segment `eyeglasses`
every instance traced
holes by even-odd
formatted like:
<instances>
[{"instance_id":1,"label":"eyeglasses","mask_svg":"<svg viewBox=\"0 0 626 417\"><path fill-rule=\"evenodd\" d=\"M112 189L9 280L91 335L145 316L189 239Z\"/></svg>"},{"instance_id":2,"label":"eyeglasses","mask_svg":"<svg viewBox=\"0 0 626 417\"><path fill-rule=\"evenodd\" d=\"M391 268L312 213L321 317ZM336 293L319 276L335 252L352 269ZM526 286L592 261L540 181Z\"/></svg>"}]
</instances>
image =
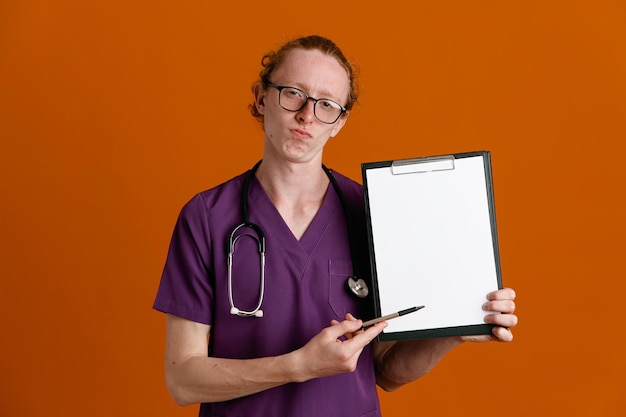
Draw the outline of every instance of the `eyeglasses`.
<instances>
[{"instance_id":1,"label":"eyeglasses","mask_svg":"<svg viewBox=\"0 0 626 417\"><path fill-rule=\"evenodd\" d=\"M263 81L265 85L277 89L279 93L279 104L281 108L291 112L297 112L303 109L310 99L314 102L313 112L317 120L326 124L332 124L336 122L347 109L335 101L328 99L318 99L310 97L302 90L295 87L283 86L276 85L267 81Z\"/></svg>"}]
</instances>

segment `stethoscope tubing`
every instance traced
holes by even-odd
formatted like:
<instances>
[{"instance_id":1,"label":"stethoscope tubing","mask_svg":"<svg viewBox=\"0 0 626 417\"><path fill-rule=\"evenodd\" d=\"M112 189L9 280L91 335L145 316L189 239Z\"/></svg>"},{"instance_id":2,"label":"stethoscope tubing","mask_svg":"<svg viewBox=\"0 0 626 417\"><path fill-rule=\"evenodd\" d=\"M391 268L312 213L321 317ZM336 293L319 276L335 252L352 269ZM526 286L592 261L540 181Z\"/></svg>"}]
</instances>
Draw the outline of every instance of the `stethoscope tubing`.
<instances>
[{"instance_id":1,"label":"stethoscope tubing","mask_svg":"<svg viewBox=\"0 0 626 417\"><path fill-rule=\"evenodd\" d=\"M263 311L261 308L263 302L265 289L265 260L266 244L265 235L261 227L256 224L249 221L248 204L248 195L249 185L251 180L262 161L260 159L246 175L242 189L241 202L241 206L243 218L243 222L233 228L229 236L227 246L228 286L228 294L231 314L243 317L263 317ZM248 236L252 238L257 242L260 259L260 279L259 296L257 304L255 308L251 310L242 310L236 307L234 303L233 292L233 281L232 272L234 252L236 241L243 236ZM322 168L328 177L340 200L345 216L348 228L348 235L354 275L348 279L348 288L356 295L361 298L367 296L367 287L362 279L358 279L358 263L356 258L354 237L352 232L353 230L344 195L336 180L329 169L322 164ZM243 228L253 229L257 236L250 233L245 233L235 236L236 233ZM354 282L353 286L350 282Z\"/></svg>"}]
</instances>

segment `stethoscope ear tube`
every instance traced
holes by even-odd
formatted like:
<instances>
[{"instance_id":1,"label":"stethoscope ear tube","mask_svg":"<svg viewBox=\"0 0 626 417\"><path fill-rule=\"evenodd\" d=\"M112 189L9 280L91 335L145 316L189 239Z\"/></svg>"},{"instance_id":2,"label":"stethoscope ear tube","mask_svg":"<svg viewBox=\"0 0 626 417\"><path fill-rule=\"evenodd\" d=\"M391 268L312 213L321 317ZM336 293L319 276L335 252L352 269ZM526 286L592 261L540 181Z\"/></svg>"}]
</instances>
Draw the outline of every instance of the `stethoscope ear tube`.
<instances>
[{"instance_id":1,"label":"stethoscope ear tube","mask_svg":"<svg viewBox=\"0 0 626 417\"><path fill-rule=\"evenodd\" d=\"M232 255L234 252L234 248L235 242L243 235L235 236L236 232L245 227L253 229L257 234L258 238L256 238L258 246L259 253L265 254L266 250L266 245L265 236L260 226L250 222L244 222L235 227L231 232L229 236L227 253L230 255L232 261Z\"/></svg>"},{"instance_id":2,"label":"stethoscope ear tube","mask_svg":"<svg viewBox=\"0 0 626 417\"><path fill-rule=\"evenodd\" d=\"M265 273L265 255L266 247L264 234L261 228L256 224L248 222L244 222L234 228L230 234L228 244L227 262L228 268L228 291L230 307L230 313L236 315L244 317L262 317L263 315L261 308L264 296ZM248 236L256 240L260 257L260 281L259 296L257 306L252 310L241 310L235 306L233 297L232 278L233 257L236 241L243 236ZM248 228L252 229L257 233L257 237L250 233L245 233L235 236L236 232L243 228Z\"/></svg>"}]
</instances>

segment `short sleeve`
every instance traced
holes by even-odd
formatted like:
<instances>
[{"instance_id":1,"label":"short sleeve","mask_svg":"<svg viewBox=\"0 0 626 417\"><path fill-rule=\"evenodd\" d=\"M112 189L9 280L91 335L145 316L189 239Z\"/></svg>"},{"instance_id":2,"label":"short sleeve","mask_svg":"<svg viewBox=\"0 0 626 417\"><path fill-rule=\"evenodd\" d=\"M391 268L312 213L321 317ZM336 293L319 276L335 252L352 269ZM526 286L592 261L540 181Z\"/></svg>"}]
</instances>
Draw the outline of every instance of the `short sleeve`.
<instances>
[{"instance_id":1,"label":"short sleeve","mask_svg":"<svg viewBox=\"0 0 626 417\"><path fill-rule=\"evenodd\" d=\"M198 194L183 207L175 226L162 276L153 307L159 311L175 315L189 320L205 324L211 324L213 300L214 295L211 270L211 262L210 233L207 220L207 209L201 194Z\"/></svg>"}]
</instances>

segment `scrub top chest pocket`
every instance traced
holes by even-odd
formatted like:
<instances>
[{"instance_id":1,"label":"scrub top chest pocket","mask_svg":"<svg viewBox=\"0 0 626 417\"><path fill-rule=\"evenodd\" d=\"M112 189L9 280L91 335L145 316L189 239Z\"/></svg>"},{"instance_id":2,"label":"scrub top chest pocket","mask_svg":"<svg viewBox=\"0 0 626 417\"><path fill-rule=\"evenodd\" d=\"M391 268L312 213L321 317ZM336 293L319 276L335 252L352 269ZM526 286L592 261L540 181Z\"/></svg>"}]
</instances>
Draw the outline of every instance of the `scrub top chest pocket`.
<instances>
[{"instance_id":1,"label":"scrub top chest pocket","mask_svg":"<svg viewBox=\"0 0 626 417\"><path fill-rule=\"evenodd\" d=\"M346 284L348 280L353 274L352 260L332 259L328 261L329 275L329 295L328 293L329 304L338 319L342 320L348 312L356 317L360 317L359 303L360 299L349 292Z\"/></svg>"}]
</instances>

